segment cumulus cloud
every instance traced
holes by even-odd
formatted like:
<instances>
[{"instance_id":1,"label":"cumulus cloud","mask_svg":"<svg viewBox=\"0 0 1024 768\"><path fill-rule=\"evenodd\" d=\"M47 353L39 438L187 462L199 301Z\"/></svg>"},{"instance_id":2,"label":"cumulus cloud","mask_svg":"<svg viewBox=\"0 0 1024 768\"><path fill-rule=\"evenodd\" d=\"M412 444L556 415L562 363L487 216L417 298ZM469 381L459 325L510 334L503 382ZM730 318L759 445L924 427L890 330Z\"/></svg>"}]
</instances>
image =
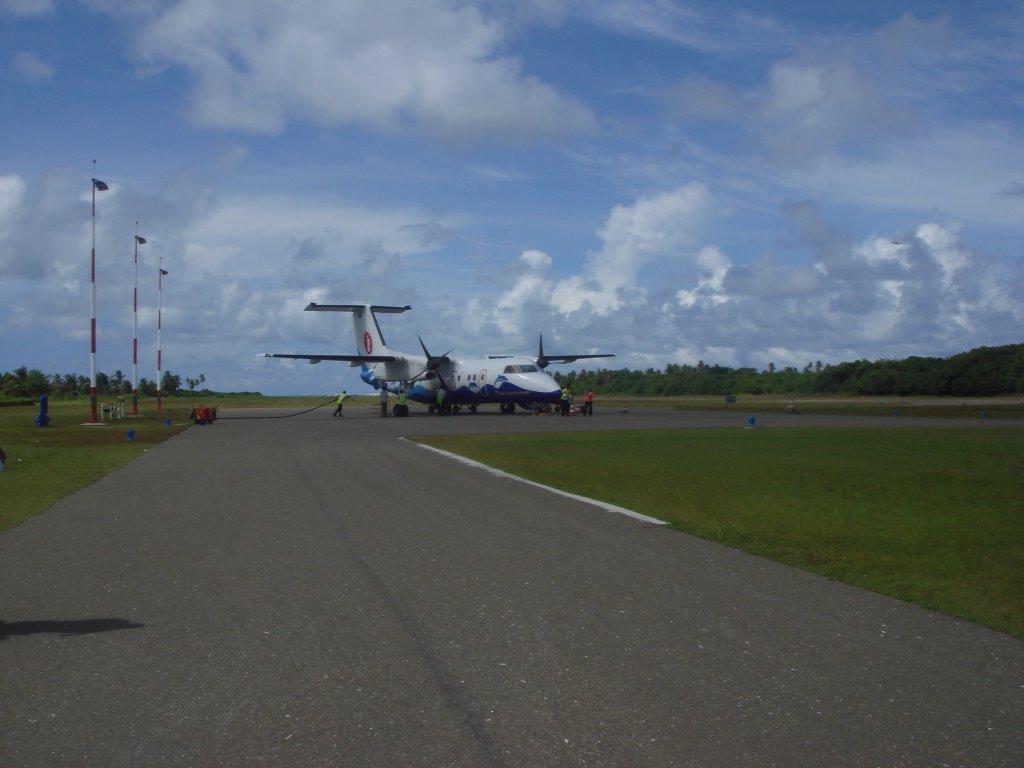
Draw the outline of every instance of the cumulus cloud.
<instances>
[{"instance_id":1,"label":"cumulus cloud","mask_svg":"<svg viewBox=\"0 0 1024 768\"><path fill-rule=\"evenodd\" d=\"M645 265L658 260L686 260L692 258L701 232L712 213L708 188L704 183L692 182L672 191L640 198L634 204L615 206L598 234L602 241L602 247L588 256L583 274L570 277L554 286L552 295L560 312L570 313L587 304L593 312L604 315L621 307L626 294L640 289L636 278Z\"/></svg>"},{"instance_id":2,"label":"cumulus cloud","mask_svg":"<svg viewBox=\"0 0 1024 768\"><path fill-rule=\"evenodd\" d=\"M827 221L814 203L790 203L785 214L808 258L802 261L769 256L738 264L718 246L701 242L701 231L687 215L703 217L716 203L705 188L689 186L613 208L600 232L604 246L589 257L587 270L558 278L549 274L558 257L533 249L518 256L519 276L494 305L479 304L476 310L505 335L513 337L526 326L550 328L552 342L564 348L567 337L584 351L618 352L617 365L644 367L699 360L732 365L803 365L816 360L834 362L862 357L900 357L935 350L961 351L980 344L1009 343L1024 320L1018 280L1000 273L998 265L962 244L954 226L928 221L900 240L874 237L859 241ZM675 270L676 286L654 284L644 278L643 267L669 261L686 268ZM994 340L990 334L994 323L1006 328L1006 339ZM671 287L668 301L658 299ZM520 336L523 349L531 340Z\"/></svg>"},{"instance_id":3,"label":"cumulus cloud","mask_svg":"<svg viewBox=\"0 0 1024 768\"><path fill-rule=\"evenodd\" d=\"M515 140L587 131L594 121L588 109L524 70L520 61L503 53L503 28L474 7L447 0L401 0L391 3L363 1L338 3L327 0L285 6L275 2L183 0L149 20L136 40L139 59L157 66L169 64L190 70L196 81L191 103L194 120L203 125L275 133L293 121L307 121L320 126L360 125L393 132L409 130L448 140L482 137Z\"/></svg>"},{"instance_id":4,"label":"cumulus cloud","mask_svg":"<svg viewBox=\"0 0 1024 768\"><path fill-rule=\"evenodd\" d=\"M680 306L689 308L699 304L710 306L723 303L728 300L725 290L724 282L726 277L730 272L731 262L717 247L709 246L702 249L698 254L696 262L700 270L697 284L694 288L686 289L680 289L676 294L676 298Z\"/></svg>"}]
</instances>

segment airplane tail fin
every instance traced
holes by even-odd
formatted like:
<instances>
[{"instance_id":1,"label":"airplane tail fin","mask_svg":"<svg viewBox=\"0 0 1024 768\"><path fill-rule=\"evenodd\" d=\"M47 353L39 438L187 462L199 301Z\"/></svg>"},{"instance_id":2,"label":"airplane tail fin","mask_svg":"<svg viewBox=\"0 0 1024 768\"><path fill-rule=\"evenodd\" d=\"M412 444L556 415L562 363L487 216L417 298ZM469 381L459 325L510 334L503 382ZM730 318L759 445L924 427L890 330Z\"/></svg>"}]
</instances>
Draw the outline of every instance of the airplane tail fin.
<instances>
[{"instance_id":1,"label":"airplane tail fin","mask_svg":"<svg viewBox=\"0 0 1024 768\"><path fill-rule=\"evenodd\" d=\"M373 356L388 355L388 350L375 316L377 312L390 313L400 313L409 310L412 306L393 306L362 304L334 305L322 305L311 303L304 310L309 311L328 311L351 312L353 317L353 323L355 350L358 355Z\"/></svg>"}]
</instances>

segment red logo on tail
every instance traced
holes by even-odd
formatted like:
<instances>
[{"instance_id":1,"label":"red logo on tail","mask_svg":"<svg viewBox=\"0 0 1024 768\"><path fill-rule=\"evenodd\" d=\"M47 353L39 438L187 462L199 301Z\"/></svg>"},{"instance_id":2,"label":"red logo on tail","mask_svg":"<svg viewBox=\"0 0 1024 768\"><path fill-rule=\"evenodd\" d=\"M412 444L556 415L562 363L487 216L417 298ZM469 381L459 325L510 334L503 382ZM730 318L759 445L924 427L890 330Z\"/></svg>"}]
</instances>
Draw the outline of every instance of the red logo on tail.
<instances>
[{"instance_id":1,"label":"red logo on tail","mask_svg":"<svg viewBox=\"0 0 1024 768\"><path fill-rule=\"evenodd\" d=\"M373 340L371 334L368 332L364 332L364 348L367 354L372 354L373 348Z\"/></svg>"}]
</instances>

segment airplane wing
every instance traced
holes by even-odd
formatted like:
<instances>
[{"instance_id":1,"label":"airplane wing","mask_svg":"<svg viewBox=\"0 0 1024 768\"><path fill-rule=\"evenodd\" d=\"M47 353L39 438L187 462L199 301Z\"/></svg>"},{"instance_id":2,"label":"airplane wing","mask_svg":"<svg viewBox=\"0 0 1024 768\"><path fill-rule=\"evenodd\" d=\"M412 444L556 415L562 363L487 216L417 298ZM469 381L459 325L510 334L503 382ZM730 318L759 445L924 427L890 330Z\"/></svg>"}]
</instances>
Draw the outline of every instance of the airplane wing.
<instances>
[{"instance_id":1,"label":"airplane wing","mask_svg":"<svg viewBox=\"0 0 1024 768\"><path fill-rule=\"evenodd\" d=\"M304 359L309 360L310 364L316 364L324 360L335 361L345 361L355 363L395 362L402 358L391 355L347 355L325 354L312 355L302 354L264 353L261 357L275 358L298 359Z\"/></svg>"},{"instance_id":2,"label":"airplane wing","mask_svg":"<svg viewBox=\"0 0 1024 768\"><path fill-rule=\"evenodd\" d=\"M567 355L552 355L548 354L541 357L541 360L546 361L543 367L550 363L568 363L583 359L613 357L616 355L607 353L605 354L589 354ZM540 359L537 363L540 364Z\"/></svg>"},{"instance_id":3,"label":"airplane wing","mask_svg":"<svg viewBox=\"0 0 1024 768\"><path fill-rule=\"evenodd\" d=\"M567 355L543 355L536 360L539 366L545 367L551 363L559 364L572 362L582 359L586 359L608 357L614 357L614 354L606 353L604 354L589 354ZM523 357L523 355L487 355L487 359L499 359L515 357Z\"/></svg>"},{"instance_id":4,"label":"airplane wing","mask_svg":"<svg viewBox=\"0 0 1024 768\"><path fill-rule=\"evenodd\" d=\"M543 338L541 333L539 338L538 351L538 355L536 359L536 363L542 370L552 363L568 363L583 359L610 357L616 356L608 353L600 354L580 354L558 355L546 355L543 348Z\"/></svg>"}]
</instances>

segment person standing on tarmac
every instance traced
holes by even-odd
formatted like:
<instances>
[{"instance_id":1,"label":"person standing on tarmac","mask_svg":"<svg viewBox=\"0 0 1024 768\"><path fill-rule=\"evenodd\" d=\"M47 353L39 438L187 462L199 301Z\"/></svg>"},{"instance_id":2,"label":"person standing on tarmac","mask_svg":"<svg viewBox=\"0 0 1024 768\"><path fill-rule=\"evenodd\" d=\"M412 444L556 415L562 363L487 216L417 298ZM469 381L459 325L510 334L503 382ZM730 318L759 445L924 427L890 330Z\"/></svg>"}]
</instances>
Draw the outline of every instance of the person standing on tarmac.
<instances>
[{"instance_id":1,"label":"person standing on tarmac","mask_svg":"<svg viewBox=\"0 0 1024 768\"><path fill-rule=\"evenodd\" d=\"M398 399L398 416L408 416L408 398L404 386L399 390Z\"/></svg>"},{"instance_id":2,"label":"person standing on tarmac","mask_svg":"<svg viewBox=\"0 0 1024 768\"><path fill-rule=\"evenodd\" d=\"M572 398L572 392L570 386L565 386L562 391L560 404L561 408L560 415L564 417L569 415Z\"/></svg>"},{"instance_id":3,"label":"person standing on tarmac","mask_svg":"<svg viewBox=\"0 0 1024 768\"><path fill-rule=\"evenodd\" d=\"M445 391L443 386L437 390L436 399L437 397L437 411L438 415L444 415L444 407Z\"/></svg>"},{"instance_id":4,"label":"person standing on tarmac","mask_svg":"<svg viewBox=\"0 0 1024 768\"><path fill-rule=\"evenodd\" d=\"M594 392L588 387L583 394L583 403L582 414L588 416L593 416L593 408Z\"/></svg>"},{"instance_id":5,"label":"person standing on tarmac","mask_svg":"<svg viewBox=\"0 0 1024 768\"><path fill-rule=\"evenodd\" d=\"M338 395L336 408L333 414L333 417L342 417L343 404L345 400L348 396L346 390L342 390L344 391Z\"/></svg>"},{"instance_id":6,"label":"person standing on tarmac","mask_svg":"<svg viewBox=\"0 0 1024 768\"><path fill-rule=\"evenodd\" d=\"M382 417L388 417L388 391L385 386L382 385L380 395L380 409Z\"/></svg>"}]
</instances>

